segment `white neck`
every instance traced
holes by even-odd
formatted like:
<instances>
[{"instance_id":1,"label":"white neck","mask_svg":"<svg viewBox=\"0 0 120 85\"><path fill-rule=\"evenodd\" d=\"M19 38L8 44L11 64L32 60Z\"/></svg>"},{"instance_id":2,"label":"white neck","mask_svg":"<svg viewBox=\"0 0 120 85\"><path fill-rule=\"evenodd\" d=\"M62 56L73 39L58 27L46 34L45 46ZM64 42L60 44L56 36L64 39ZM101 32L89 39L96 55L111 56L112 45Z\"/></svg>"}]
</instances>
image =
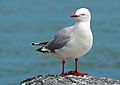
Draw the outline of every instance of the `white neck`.
<instances>
[{"instance_id":1,"label":"white neck","mask_svg":"<svg viewBox=\"0 0 120 85\"><path fill-rule=\"evenodd\" d=\"M80 27L85 26L90 28L90 21L88 22L82 22L78 21L73 25L76 27Z\"/></svg>"}]
</instances>

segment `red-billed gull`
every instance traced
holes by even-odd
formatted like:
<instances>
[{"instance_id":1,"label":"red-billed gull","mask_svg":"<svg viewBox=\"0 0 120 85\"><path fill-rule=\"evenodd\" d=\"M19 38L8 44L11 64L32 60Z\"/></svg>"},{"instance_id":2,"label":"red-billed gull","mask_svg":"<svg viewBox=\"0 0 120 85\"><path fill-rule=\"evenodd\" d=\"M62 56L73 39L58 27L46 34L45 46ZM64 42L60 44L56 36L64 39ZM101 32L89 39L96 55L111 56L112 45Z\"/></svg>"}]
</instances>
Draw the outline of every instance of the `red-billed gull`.
<instances>
[{"instance_id":1,"label":"red-billed gull","mask_svg":"<svg viewBox=\"0 0 120 85\"><path fill-rule=\"evenodd\" d=\"M54 54L61 58L62 60L62 71L61 76L65 76L70 74L69 73L65 73L64 70L65 59L69 58L74 59L75 59L75 66L74 75L77 76L83 76L86 74L84 73L78 72L78 57L80 57L84 55L89 52L92 46L93 42L93 37L90 27L91 16L90 11L86 8L82 8L78 9L75 13L70 16L76 20L76 23L72 26L64 28L57 33L52 40L48 41L49 42L36 43L32 43L32 45L41 46L43 47L40 48L36 50L42 53L47 53Z\"/></svg>"}]
</instances>

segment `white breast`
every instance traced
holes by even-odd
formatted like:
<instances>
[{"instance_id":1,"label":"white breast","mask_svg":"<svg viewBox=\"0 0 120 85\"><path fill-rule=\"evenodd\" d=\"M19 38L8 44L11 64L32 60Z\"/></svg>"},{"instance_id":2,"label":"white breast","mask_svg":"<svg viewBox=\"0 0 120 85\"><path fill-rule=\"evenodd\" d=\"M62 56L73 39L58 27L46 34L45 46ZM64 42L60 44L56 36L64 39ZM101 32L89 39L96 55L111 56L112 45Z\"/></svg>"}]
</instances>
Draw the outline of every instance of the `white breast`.
<instances>
[{"instance_id":1,"label":"white breast","mask_svg":"<svg viewBox=\"0 0 120 85\"><path fill-rule=\"evenodd\" d=\"M77 28L75 27L74 26L71 34L71 41L68 42L67 45L60 49L56 50L56 52L60 57L65 58L75 58L80 57L84 55L91 49L93 41L93 38L91 30L89 27L85 27L83 29L81 24L78 29L78 25Z\"/></svg>"}]
</instances>

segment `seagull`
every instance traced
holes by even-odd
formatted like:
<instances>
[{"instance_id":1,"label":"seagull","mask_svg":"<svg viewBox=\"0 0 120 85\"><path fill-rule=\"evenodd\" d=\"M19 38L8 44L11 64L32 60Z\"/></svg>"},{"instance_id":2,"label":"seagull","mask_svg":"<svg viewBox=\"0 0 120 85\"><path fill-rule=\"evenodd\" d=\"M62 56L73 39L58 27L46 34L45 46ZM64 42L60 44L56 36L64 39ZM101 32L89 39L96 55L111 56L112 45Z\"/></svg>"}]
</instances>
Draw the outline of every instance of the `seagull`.
<instances>
[{"instance_id":1,"label":"seagull","mask_svg":"<svg viewBox=\"0 0 120 85\"><path fill-rule=\"evenodd\" d=\"M72 26L66 27L62 29L50 40L46 42L36 43L32 43L32 45L38 46L42 46L36 50L36 51L47 54L46 53L55 55L59 57L60 59L61 57L62 63L62 71L61 76L63 77L71 74L67 73L65 73L64 70L65 60L69 58L70 59L75 59L75 70L73 71L73 75L76 76L83 76L88 74L80 72L78 70L78 58L81 57L89 52L92 47L93 41L93 37L92 32L90 28L91 15L89 10L86 8L81 8L79 9L78 9L75 13L70 16L71 18L75 19L76 23Z\"/></svg>"}]
</instances>

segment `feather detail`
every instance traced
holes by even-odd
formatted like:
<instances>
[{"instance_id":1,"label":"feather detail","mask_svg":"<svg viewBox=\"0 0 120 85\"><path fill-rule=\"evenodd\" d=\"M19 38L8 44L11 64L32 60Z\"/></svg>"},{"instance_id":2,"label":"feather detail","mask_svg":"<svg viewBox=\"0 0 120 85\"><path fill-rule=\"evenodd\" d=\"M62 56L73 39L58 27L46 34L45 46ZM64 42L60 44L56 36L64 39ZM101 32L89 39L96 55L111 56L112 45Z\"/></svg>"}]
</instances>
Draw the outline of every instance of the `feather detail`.
<instances>
[{"instance_id":1,"label":"feather detail","mask_svg":"<svg viewBox=\"0 0 120 85\"><path fill-rule=\"evenodd\" d=\"M49 50L44 47L40 47L42 48L38 48L36 51L44 53L50 53L50 50Z\"/></svg>"}]
</instances>

